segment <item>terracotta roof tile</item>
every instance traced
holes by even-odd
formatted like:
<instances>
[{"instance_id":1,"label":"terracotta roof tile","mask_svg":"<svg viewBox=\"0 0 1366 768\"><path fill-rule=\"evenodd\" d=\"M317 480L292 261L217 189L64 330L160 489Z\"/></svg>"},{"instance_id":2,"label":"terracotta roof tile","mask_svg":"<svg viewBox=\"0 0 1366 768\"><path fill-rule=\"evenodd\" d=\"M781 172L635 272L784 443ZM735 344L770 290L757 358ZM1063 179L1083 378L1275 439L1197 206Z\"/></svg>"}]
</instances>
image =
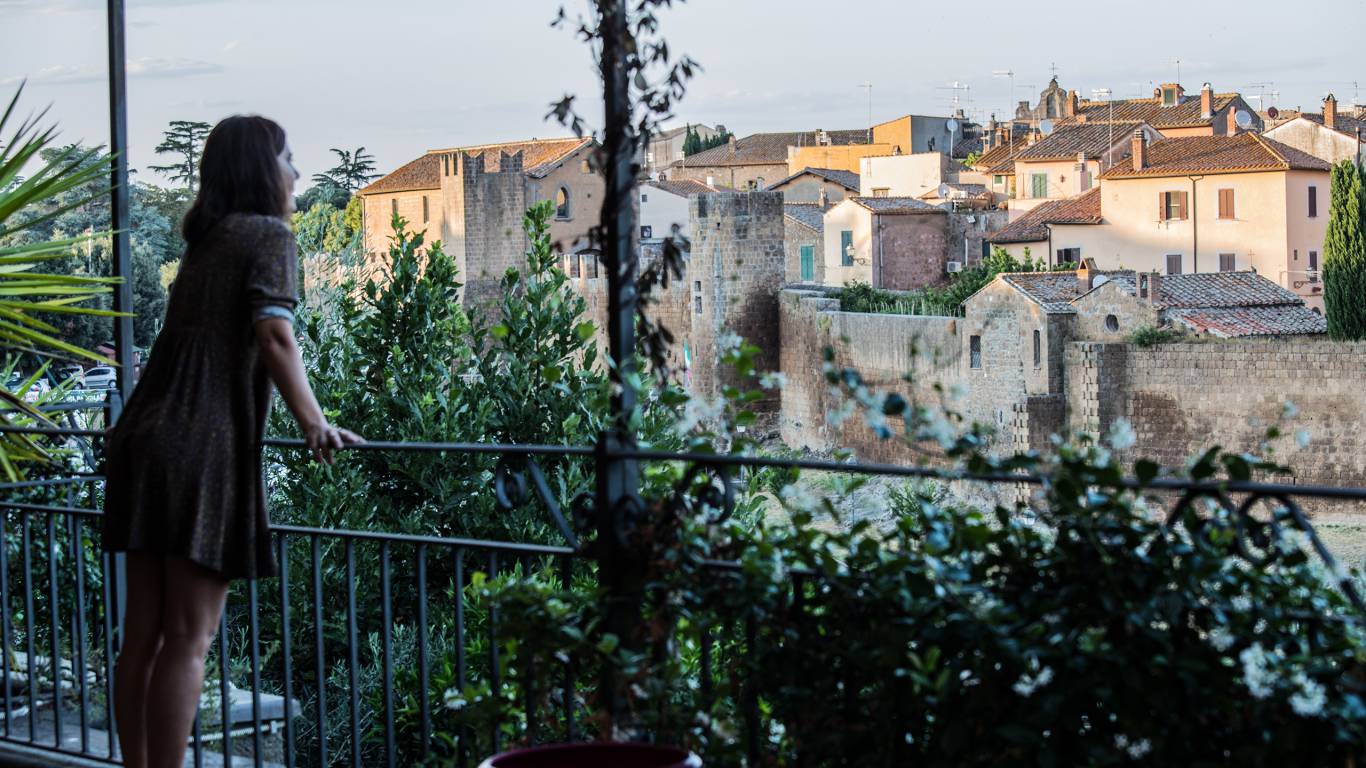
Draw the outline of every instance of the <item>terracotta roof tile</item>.
<instances>
[{"instance_id":1,"label":"terracotta roof tile","mask_svg":"<svg viewBox=\"0 0 1366 768\"><path fill-rule=\"evenodd\" d=\"M850 171L839 169L815 168L809 167L776 182L767 187L771 189L780 186L801 176L809 174L841 186L852 192L858 192L860 188L860 175Z\"/></svg>"},{"instance_id":2,"label":"terracotta roof tile","mask_svg":"<svg viewBox=\"0 0 1366 768\"><path fill-rule=\"evenodd\" d=\"M706 194L718 192L719 189L699 181L688 179L678 179L676 180L652 180L644 182L643 185L654 187L678 196L687 197L696 194Z\"/></svg>"},{"instance_id":3,"label":"terracotta roof tile","mask_svg":"<svg viewBox=\"0 0 1366 768\"><path fill-rule=\"evenodd\" d=\"M360 190L359 195L440 188L441 156L450 153L461 152L477 155L490 155L490 160L499 161L502 155L511 155L521 151L524 172L533 177L543 177L568 155L591 142L591 139L565 138L560 139L521 141L434 150L430 150L421 157L404 165Z\"/></svg>"},{"instance_id":4,"label":"terracotta roof tile","mask_svg":"<svg viewBox=\"0 0 1366 768\"><path fill-rule=\"evenodd\" d=\"M723 144L687 157L683 160L675 162L673 166L708 167L785 164L788 159L788 147L809 147L818 146L817 131L802 132L764 133L753 134L736 140L732 156L730 144ZM869 129L825 131L832 146L868 144Z\"/></svg>"},{"instance_id":5,"label":"terracotta roof tile","mask_svg":"<svg viewBox=\"0 0 1366 768\"><path fill-rule=\"evenodd\" d=\"M912 197L859 197L848 198L857 204L875 213L884 214L911 214L934 213L947 213L944 209L934 206Z\"/></svg>"},{"instance_id":6,"label":"terracotta roof tile","mask_svg":"<svg viewBox=\"0 0 1366 768\"><path fill-rule=\"evenodd\" d=\"M1149 144L1147 151L1147 165L1141 170L1134 170L1131 163L1119 163L1102 174L1102 179L1179 175L1190 173L1219 173L1253 171L1296 170L1330 170L1328 163L1301 151L1256 134L1247 133L1230 136L1191 137L1163 139Z\"/></svg>"},{"instance_id":7,"label":"terracotta roof tile","mask_svg":"<svg viewBox=\"0 0 1366 768\"><path fill-rule=\"evenodd\" d=\"M824 232L824 213L830 208L829 204L824 208L815 203L784 203L784 212L786 216L818 233Z\"/></svg>"},{"instance_id":8,"label":"terracotta roof tile","mask_svg":"<svg viewBox=\"0 0 1366 768\"><path fill-rule=\"evenodd\" d=\"M1098 159L1112 146L1126 141L1144 123L1138 122L1117 122L1111 123L1066 125L1058 128L1050 135L1016 153L1015 160L1028 161L1071 159L1083 152L1088 159Z\"/></svg>"},{"instance_id":9,"label":"terracotta roof tile","mask_svg":"<svg viewBox=\"0 0 1366 768\"><path fill-rule=\"evenodd\" d=\"M1199 333L1205 333L1222 338L1322 334L1327 332L1326 318L1303 306L1278 305L1269 307L1197 309L1186 309L1174 310L1164 313L1168 319Z\"/></svg>"},{"instance_id":10,"label":"terracotta roof tile","mask_svg":"<svg viewBox=\"0 0 1366 768\"><path fill-rule=\"evenodd\" d=\"M1111 121L1122 122L1145 122L1159 130L1166 128L1197 127L1211 124L1212 118L1202 115L1200 94L1186 94L1180 105L1164 106L1158 97L1139 99L1104 101L1081 100L1078 113L1084 115L1086 124ZM1241 99L1239 93L1215 93L1213 99L1213 112L1217 114ZM1059 124L1070 124L1078 121L1075 117L1058 119Z\"/></svg>"},{"instance_id":11,"label":"terracotta roof tile","mask_svg":"<svg viewBox=\"0 0 1366 768\"><path fill-rule=\"evenodd\" d=\"M1339 112L1336 118L1333 130L1355 139L1359 133L1366 137L1366 119L1349 116ZM1298 116L1317 124L1324 125L1324 116L1320 113L1302 113Z\"/></svg>"},{"instance_id":12,"label":"terracotta roof tile","mask_svg":"<svg viewBox=\"0 0 1366 768\"><path fill-rule=\"evenodd\" d=\"M973 168L991 173L1005 173L1014 174L1014 158L1026 148L1025 138L1016 138L1013 145L1009 142L1004 143L995 147L980 157Z\"/></svg>"},{"instance_id":13,"label":"terracotta roof tile","mask_svg":"<svg viewBox=\"0 0 1366 768\"><path fill-rule=\"evenodd\" d=\"M1047 224L1097 224L1101 222L1101 209L1100 188L1096 187L1078 196L1064 200L1046 202L1028 211L985 239L991 243L1039 242L1048 238Z\"/></svg>"}]
</instances>

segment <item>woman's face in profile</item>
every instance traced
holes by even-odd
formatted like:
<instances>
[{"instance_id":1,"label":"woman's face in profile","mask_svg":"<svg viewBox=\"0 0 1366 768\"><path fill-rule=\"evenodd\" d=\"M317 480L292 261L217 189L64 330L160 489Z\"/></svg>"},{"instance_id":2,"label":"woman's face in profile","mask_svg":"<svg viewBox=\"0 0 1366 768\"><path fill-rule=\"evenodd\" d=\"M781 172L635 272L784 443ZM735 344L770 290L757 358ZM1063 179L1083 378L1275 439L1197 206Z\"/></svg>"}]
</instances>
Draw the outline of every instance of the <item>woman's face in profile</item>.
<instances>
[{"instance_id":1,"label":"woman's face in profile","mask_svg":"<svg viewBox=\"0 0 1366 768\"><path fill-rule=\"evenodd\" d=\"M284 181L284 189L286 197L286 211L291 214L296 210L294 194L295 184L300 175L293 163L293 157L291 148L287 142L278 156L281 175Z\"/></svg>"}]
</instances>

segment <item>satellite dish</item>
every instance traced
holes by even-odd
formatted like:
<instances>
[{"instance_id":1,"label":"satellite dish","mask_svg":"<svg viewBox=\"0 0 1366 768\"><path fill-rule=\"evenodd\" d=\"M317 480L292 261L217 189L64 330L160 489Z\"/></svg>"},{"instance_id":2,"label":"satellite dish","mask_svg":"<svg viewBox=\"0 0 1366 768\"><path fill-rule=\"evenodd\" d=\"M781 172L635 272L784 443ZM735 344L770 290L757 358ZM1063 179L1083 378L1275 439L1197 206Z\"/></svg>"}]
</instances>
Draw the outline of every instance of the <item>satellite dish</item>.
<instances>
[{"instance_id":1,"label":"satellite dish","mask_svg":"<svg viewBox=\"0 0 1366 768\"><path fill-rule=\"evenodd\" d=\"M1235 121L1238 127L1242 129L1247 129L1253 124L1253 118L1247 111L1239 110L1235 115Z\"/></svg>"},{"instance_id":2,"label":"satellite dish","mask_svg":"<svg viewBox=\"0 0 1366 768\"><path fill-rule=\"evenodd\" d=\"M1039 129L1044 135L1048 135L1052 133L1054 129L1054 124L1052 120L1048 119L1045 119L1039 122Z\"/></svg>"},{"instance_id":3,"label":"satellite dish","mask_svg":"<svg viewBox=\"0 0 1366 768\"><path fill-rule=\"evenodd\" d=\"M1112 279L1106 275L1099 275L1094 278L1092 285L1094 287L1098 287L1110 281Z\"/></svg>"},{"instance_id":4,"label":"satellite dish","mask_svg":"<svg viewBox=\"0 0 1366 768\"><path fill-rule=\"evenodd\" d=\"M1267 113L1268 117L1274 119L1278 117L1280 113L1276 107L1273 106L1267 109Z\"/></svg>"},{"instance_id":5,"label":"satellite dish","mask_svg":"<svg viewBox=\"0 0 1366 768\"><path fill-rule=\"evenodd\" d=\"M957 131L960 126L959 122L955 119L950 118L946 123L946 126L949 131L953 132Z\"/></svg>"},{"instance_id":6,"label":"satellite dish","mask_svg":"<svg viewBox=\"0 0 1366 768\"><path fill-rule=\"evenodd\" d=\"M948 199L951 192L951 189L947 183L941 183L937 189L937 194L940 199Z\"/></svg>"}]
</instances>

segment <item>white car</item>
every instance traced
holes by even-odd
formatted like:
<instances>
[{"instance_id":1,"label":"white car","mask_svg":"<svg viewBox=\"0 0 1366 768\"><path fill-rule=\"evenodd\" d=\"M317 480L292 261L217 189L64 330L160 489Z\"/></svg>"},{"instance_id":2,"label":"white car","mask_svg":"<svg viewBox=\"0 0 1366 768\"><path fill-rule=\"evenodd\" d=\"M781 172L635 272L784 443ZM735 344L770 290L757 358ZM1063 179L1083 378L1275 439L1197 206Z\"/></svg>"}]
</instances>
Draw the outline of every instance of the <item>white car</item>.
<instances>
[{"instance_id":1,"label":"white car","mask_svg":"<svg viewBox=\"0 0 1366 768\"><path fill-rule=\"evenodd\" d=\"M30 403L35 403L46 395L51 391L51 387L47 379L40 377L33 382L23 396L24 401Z\"/></svg>"},{"instance_id":2,"label":"white car","mask_svg":"<svg viewBox=\"0 0 1366 768\"><path fill-rule=\"evenodd\" d=\"M117 379L117 374L114 368L107 366L96 366L85 371L83 383L85 388L90 389L106 389L115 387Z\"/></svg>"}]
</instances>

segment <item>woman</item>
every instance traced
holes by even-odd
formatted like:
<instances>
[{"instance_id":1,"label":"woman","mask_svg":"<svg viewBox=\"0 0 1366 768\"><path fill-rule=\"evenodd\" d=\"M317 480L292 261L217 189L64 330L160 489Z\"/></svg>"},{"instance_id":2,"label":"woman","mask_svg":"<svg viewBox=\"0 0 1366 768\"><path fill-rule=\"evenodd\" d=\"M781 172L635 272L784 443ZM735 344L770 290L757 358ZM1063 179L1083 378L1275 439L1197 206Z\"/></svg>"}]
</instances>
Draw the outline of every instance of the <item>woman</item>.
<instances>
[{"instance_id":1,"label":"woman","mask_svg":"<svg viewBox=\"0 0 1366 768\"><path fill-rule=\"evenodd\" d=\"M285 219L293 210L293 190L297 175L283 129L266 118L236 116L220 122L208 136L201 159L199 192L182 226L188 245L148 367L109 437L103 542L106 550L126 552L127 605L115 680L115 712L125 765L134 768L180 768L200 696L206 654L217 632L230 580L276 574L261 472L261 442L274 382L299 425L314 459L331 463L334 450L362 442L358 436L328 424L307 381L292 329L296 292L296 242Z\"/></svg>"}]
</instances>

